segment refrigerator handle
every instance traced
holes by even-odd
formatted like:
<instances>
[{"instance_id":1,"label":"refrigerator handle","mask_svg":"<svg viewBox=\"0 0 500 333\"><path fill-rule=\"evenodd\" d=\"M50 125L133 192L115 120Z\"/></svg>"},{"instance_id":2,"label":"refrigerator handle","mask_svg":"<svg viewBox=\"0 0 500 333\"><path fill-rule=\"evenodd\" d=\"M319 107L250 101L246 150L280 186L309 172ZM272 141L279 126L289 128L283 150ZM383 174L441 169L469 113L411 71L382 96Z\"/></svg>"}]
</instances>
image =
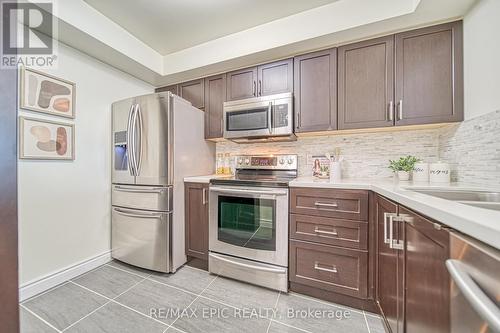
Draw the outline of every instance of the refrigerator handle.
<instances>
[{"instance_id":1,"label":"refrigerator handle","mask_svg":"<svg viewBox=\"0 0 500 333\"><path fill-rule=\"evenodd\" d=\"M127 162L129 171L131 175L131 176L135 176L135 173L133 159L133 140L132 125L132 121L134 110L135 105L133 104L132 104L129 112L127 126Z\"/></svg>"},{"instance_id":2,"label":"refrigerator handle","mask_svg":"<svg viewBox=\"0 0 500 333\"><path fill-rule=\"evenodd\" d=\"M140 176L140 169L142 154L142 116L141 109L139 104L136 104L136 109L134 121L134 126L137 130L137 135L134 137L136 138L138 142L134 142L134 156L135 164L136 176Z\"/></svg>"}]
</instances>

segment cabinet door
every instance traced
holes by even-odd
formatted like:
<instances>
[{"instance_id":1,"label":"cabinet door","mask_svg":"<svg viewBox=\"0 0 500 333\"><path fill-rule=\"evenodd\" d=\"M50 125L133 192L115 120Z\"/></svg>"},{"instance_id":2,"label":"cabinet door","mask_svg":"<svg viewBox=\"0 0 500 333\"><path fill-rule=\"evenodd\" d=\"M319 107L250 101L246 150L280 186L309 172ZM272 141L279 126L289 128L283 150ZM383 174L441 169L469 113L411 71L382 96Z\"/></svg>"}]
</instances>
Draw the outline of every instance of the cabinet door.
<instances>
[{"instance_id":1,"label":"cabinet door","mask_svg":"<svg viewBox=\"0 0 500 333\"><path fill-rule=\"evenodd\" d=\"M352 129L393 126L394 96L394 80L393 76L394 56L394 35L344 46L338 48L338 111L339 129Z\"/></svg>"},{"instance_id":2,"label":"cabinet door","mask_svg":"<svg viewBox=\"0 0 500 333\"><path fill-rule=\"evenodd\" d=\"M193 106L200 109L204 109L204 79L197 80L186 82L179 84L179 92L181 97L191 102Z\"/></svg>"},{"instance_id":3,"label":"cabinet door","mask_svg":"<svg viewBox=\"0 0 500 333\"><path fill-rule=\"evenodd\" d=\"M257 96L257 67L253 67L227 73L227 100L238 100Z\"/></svg>"},{"instance_id":4,"label":"cabinet door","mask_svg":"<svg viewBox=\"0 0 500 333\"><path fill-rule=\"evenodd\" d=\"M179 86L177 85L169 85L171 86L167 86L158 88L155 89L155 92L160 92L169 91L176 95L179 95Z\"/></svg>"},{"instance_id":5,"label":"cabinet door","mask_svg":"<svg viewBox=\"0 0 500 333\"><path fill-rule=\"evenodd\" d=\"M400 206L400 215L405 216L406 250L405 280L406 290L406 332L411 333L421 332L436 333L450 332L449 324L450 284L449 276L444 262L449 258L449 232L444 229L438 230L434 223Z\"/></svg>"},{"instance_id":6,"label":"cabinet door","mask_svg":"<svg viewBox=\"0 0 500 333\"><path fill-rule=\"evenodd\" d=\"M337 129L337 49L331 49L299 56L294 58L294 68L295 132L308 132L332 130Z\"/></svg>"},{"instance_id":7,"label":"cabinet door","mask_svg":"<svg viewBox=\"0 0 500 333\"><path fill-rule=\"evenodd\" d=\"M396 52L396 100L397 104L396 125L426 124L431 123L459 121L463 120L463 98L462 23L461 21L415 30L397 34L395 38Z\"/></svg>"},{"instance_id":8,"label":"cabinet door","mask_svg":"<svg viewBox=\"0 0 500 333\"><path fill-rule=\"evenodd\" d=\"M205 139L222 138L223 136L223 104L226 99L226 74L223 74L210 77L205 79Z\"/></svg>"},{"instance_id":9,"label":"cabinet door","mask_svg":"<svg viewBox=\"0 0 500 333\"><path fill-rule=\"evenodd\" d=\"M293 92L293 59L289 59L259 66L258 69L258 96L270 95L289 92Z\"/></svg>"},{"instance_id":10,"label":"cabinet door","mask_svg":"<svg viewBox=\"0 0 500 333\"><path fill-rule=\"evenodd\" d=\"M402 306L403 294L403 281L400 270L402 270L399 250L394 249L388 244L389 232L390 234L388 219L385 215L398 213L398 205L380 196L377 196L376 203L377 237L377 300L380 308L386 319L388 325L392 333L403 332L397 328L403 320L403 310ZM393 228L393 235L396 235L396 228Z\"/></svg>"},{"instance_id":11,"label":"cabinet door","mask_svg":"<svg viewBox=\"0 0 500 333\"><path fill-rule=\"evenodd\" d=\"M185 238L186 255L206 260L208 260L208 184L190 183L186 183L185 186Z\"/></svg>"}]
</instances>

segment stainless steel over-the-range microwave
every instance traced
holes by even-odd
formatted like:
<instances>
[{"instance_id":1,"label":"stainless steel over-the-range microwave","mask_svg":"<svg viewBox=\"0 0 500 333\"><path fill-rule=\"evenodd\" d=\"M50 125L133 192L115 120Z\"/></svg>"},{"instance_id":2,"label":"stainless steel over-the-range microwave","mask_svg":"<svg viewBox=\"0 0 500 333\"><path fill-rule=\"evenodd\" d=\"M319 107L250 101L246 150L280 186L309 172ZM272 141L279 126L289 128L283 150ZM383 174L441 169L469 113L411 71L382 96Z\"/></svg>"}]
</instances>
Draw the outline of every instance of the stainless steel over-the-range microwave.
<instances>
[{"instance_id":1,"label":"stainless steel over-the-range microwave","mask_svg":"<svg viewBox=\"0 0 500 333\"><path fill-rule=\"evenodd\" d=\"M284 93L274 95L262 96L241 100L224 102L223 115L224 138L238 142L254 142L258 140L280 141L285 140L295 140L295 136L293 133L293 97L292 93Z\"/></svg>"}]
</instances>

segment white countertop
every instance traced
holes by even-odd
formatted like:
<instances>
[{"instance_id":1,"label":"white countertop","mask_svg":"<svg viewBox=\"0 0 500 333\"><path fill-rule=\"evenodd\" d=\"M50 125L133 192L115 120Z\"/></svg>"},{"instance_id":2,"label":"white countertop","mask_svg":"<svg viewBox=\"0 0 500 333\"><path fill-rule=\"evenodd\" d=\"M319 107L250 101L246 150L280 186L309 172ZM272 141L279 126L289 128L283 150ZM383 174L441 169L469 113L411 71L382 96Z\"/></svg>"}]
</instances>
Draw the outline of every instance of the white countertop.
<instances>
[{"instance_id":1,"label":"white countertop","mask_svg":"<svg viewBox=\"0 0 500 333\"><path fill-rule=\"evenodd\" d=\"M221 178L225 178L232 177L232 175L223 175L214 174L210 175L204 175L198 176L186 177L184 178L184 182L199 183L209 183L211 179Z\"/></svg>"},{"instance_id":2,"label":"white countertop","mask_svg":"<svg viewBox=\"0 0 500 333\"><path fill-rule=\"evenodd\" d=\"M454 183L447 185L440 185L425 183L399 182L390 179L386 180L344 179L337 183L332 183L328 180L318 179L311 177L300 177L290 183L290 187L328 188L349 189L358 189L371 190L450 227L499 249L500 249L500 212L471 206L415 192L410 189L426 189L433 188L440 189L485 190L499 191L499 188L487 188L466 184Z\"/></svg>"}]
</instances>

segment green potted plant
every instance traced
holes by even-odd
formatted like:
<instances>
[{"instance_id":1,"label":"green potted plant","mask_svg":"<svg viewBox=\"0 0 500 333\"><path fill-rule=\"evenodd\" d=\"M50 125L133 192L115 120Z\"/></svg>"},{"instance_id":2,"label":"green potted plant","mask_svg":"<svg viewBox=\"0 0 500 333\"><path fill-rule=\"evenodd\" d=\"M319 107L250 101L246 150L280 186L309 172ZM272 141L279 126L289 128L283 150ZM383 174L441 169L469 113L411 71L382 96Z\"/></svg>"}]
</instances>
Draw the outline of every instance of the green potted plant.
<instances>
[{"instance_id":1,"label":"green potted plant","mask_svg":"<svg viewBox=\"0 0 500 333\"><path fill-rule=\"evenodd\" d=\"M389 160L390 163L389 168L394 171L398 175L398 179L402 181L407 181L410 177L410 173L413 169L415 164L416 163L420 161L420 159L414 156L409 155L405 157L402 157L398 160Z\"/></svg>"}]
</instances>

